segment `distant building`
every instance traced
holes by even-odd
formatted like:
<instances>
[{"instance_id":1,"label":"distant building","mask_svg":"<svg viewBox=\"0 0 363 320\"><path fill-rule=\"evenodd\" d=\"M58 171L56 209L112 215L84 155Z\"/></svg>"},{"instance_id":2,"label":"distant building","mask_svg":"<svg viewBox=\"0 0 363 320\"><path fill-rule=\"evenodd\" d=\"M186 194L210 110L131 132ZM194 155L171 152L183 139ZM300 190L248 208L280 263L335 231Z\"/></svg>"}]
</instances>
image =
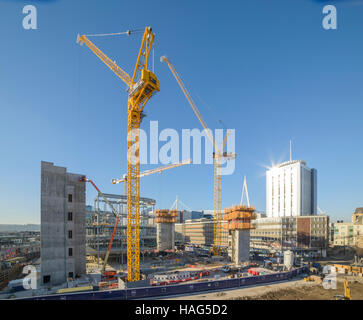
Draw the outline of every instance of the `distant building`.
<instances>
[{"instance_id":1,"label":"distant building","mask_svg":"<svg viewBox=\"0 0 363 320\"><path fill-rule=\"evenodd\" d=\"M187 220L199 219L203 218L204 214L204 212L202 211L195 211L181 210L179 213L179 223L182 223L186 221Z\"/></svg>"},{"instance_id":2,"label":"distant building","mask_svg":"<svg viewBox=\"0 0 363 320\"><path fill-rule=\"evenodd\" d=\"M315 216L289 217L268 218L270 217L259 218L253 221L254 229L250 229L250 244L251 250L256 249L263 249L280 251L281 249L289 249L296 251L316 252L318 254L325 256L327 247L329 242L329 217L325 215L317 215ZM213 219L207 219L203 218L201 219L189 220L184 223L177 223L175 226L175 238L176 244L190 244L204 246L208 246L213 244L214 236L214 223ZM227 247L230 245L230 232L223 227L226 221L222 220L222 246Z\"/></svg>"},{"instance_id":3,"label":"distant building","mask_svg":"<svg viewBox=\"0 0 363 320\"><path fill-rule=\"evenodd\" d=\"M353 224L358 225L363 225L363 209L362 207L360 208L356 208L356 209L352 216L352 220Z\"/></svg>"},{"instance_id":4,"label":"distant building","mask_svg":"<svg viewBox=\"0 0 363 320\"><path fill-rule=\"evenodd\" d=\"M339 222L334 224L334 245L339 246L353 246L354 234L353 222Z\"/></svg>"},{"instance_id":5,"label":"distant building","mask_svg":"<svg viewBox=\"0 0 363 320\"><path fill-rule=\"evenodd\" d=\"M317 215L315 216L283 217L269 217L257 219L253 221L255 228L251 230L250 241L251 249L274 249L277 251L288 249L295 251L315 251L324 256L329 242L329 237L330 233L329 228L329 217L325 215Z\"/></svg>"},{"instance_id":6,"label":"distant building","mask_svg":"<svg viewBox=\"0 0 363 320\"><path fill-rule=\"evenodd\" d=\"M83 175L68 173L66 168L55 166L51 163L41 161L41 276L42 284L58 285L66 282L68 278L75 278L86 273L85 218L85 194L86 188L85 183L80 181Z\"/></svg>"},{"instance_id":7,"label":"distant building","mask_svg":"<svg viewBox=\"0 0 363 320\"><path fill-rule=\"evenodd\" d=\"M330 244L334 244L334 223L331 222L329 226L330 233L329 234L329 242Z\"/></svg>"},{"instance_id":8,"label":"distant building","mask_svg":"<svg viewBox=\"0 0 363 320\"><path fill-rule=\"evenodd\" d=\"M262 211L255 211L256 217L257 219L264 218L266 217L266 213Z\"/></svg>"},{"instance_id":9,"label":"distant building","mask_svg":"<svg viewBox=\"0 0 363 320\"><path fill-rule=\"evenodd\" d=\"M285 162L268 170L266 174L266 209L267 217L283 217L298 216L313 215L317 214L317 171L306 166L305 161L299 160Z\"/></svg>"},{"instance_id":10,"label":"distant building","mask_svg":"<svg viewBox=\"0 0 363 320\"><path fill-rule=\"evenodd\" d=\"M209 246L213 244L214 238L214 223L213 219L200 218L202 219L197 219L187 220L183 223L179 223L175 224L175 244L191 244L205 246ZM228 247L228 230L222 229L222 246ZM222 221L222 225L226 223L225 221Z\"/></svg>"},{"instance_id":11,"label":"distant building","mask_svg":"<svg viewBox=\"0 0 363 320\"><path fill-rule=\"evenodd\" d=\"M363 249L363 208L357 208L352 216L352 222L347 222L339 221L334 224L334 245L339 246L355 246Z\"/></svg>"}]
</instances>

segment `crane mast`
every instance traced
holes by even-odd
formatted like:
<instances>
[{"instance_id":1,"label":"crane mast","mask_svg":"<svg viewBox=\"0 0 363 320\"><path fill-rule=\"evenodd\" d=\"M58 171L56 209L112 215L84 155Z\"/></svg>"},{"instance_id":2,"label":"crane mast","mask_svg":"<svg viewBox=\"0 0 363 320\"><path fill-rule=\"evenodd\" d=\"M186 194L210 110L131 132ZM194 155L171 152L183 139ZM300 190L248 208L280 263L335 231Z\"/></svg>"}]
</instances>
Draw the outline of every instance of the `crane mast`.
<instances>
[{"instance_id":1,"label":"crane mast","mask_svg":"<svg viewBox=\"0 0 363 320\"><path fill-rule=\"evenodd\" d=\"M188 101L198 119L205 130L208 137L212 144L215 151L213 154L214 162L214 235L213 254L217 256L221 255L222 233L222 189L221 166L221 158L234 158L236 154L228 154L223 152L228 138L228 131L221 148L217 147L216 143L207 126L207 125L184 84L182 80L176 71L173 65L167 57L163 56L160 58L161 62L166 62L169 68L176 80Z\"/></svg>"},{"instance_id":2,"label":"crane mast","mask_svg":"<svg viewBox=\"0 0 363 320\"><path fill-rule=\"evenodd\" d=\"M86 35L78 35L77 42L81 44L85 44L120 78L125 82L128 87L128 124L127 147L127 229L127 280L131 282L140 280L140 216L139 199L140 185L139 181L140 165L140 125L142 118L142 113L145 106L149 99L158 91L160 91L160 84L154 73L148 69L149 56L151 51L154 47L154 40L155 36L152 32L151 27L146 27L143 36L132 78L113 61L108 57L95 45L90 41Z\"/></svg>"}]
</instances>

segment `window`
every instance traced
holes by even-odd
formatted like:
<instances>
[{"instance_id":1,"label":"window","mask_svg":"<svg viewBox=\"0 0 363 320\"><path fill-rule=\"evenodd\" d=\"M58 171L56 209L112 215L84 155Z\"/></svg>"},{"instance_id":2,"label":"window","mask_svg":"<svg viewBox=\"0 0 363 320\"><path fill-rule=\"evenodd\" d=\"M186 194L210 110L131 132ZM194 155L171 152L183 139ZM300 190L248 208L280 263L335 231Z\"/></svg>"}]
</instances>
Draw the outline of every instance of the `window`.
<instances>
[{"instance_id":1,"label":"window","mask_svg":"<svg viewBox=\"0 0 363 320\"><path fill-rule=\"evenodd\" d=\"M73 213L72 212L68 212L68 221L73 221Z\"/></svg>"},{"instance_id":2,"label":"window","mask_svg":"<svg viewBox=\"0 0 363 320\"><path fill-rule=\"evenodd\" d=\"M72 200L72 194L68 194L68 202L72 202L73 198Z\"/></svg>"},{"instance_id":3,"label":"window","mask_svg":"<svg viewBox=\"0 0 363 320\"><path fill-rule=\"evenodd\" d=\"M73 248L69 248L68 251L68 255L69 257L73 256Z\"/></svg>"},{"instance_id":4,"label":"window","mask_svg":"<svg viewBox=\"0 0 363 320\"><path fill-rule=\"evenodd\" d=\"M43 277L43 283L46 284L44 283L49 283L51 278L50 275L47 275Z\"/></svg>"},{"instance_id":5,"label":"window","mask_svg":"<svg viewBox=\"0 0 363 320\"><path fill-rule=\"evenodd\" d=\"M68 239L72 239L72 230L69 230L68 233Z\"/></svg>"},{"instance_id":6,"label":"window","mask_svg":"<svg viewBox=\"0 0 363 320\"><path fill-rule=\"evenodd\" d=\"M68 276L69 278L73 278L73 272L69 272Z\"/></svg>"}]
</instances>

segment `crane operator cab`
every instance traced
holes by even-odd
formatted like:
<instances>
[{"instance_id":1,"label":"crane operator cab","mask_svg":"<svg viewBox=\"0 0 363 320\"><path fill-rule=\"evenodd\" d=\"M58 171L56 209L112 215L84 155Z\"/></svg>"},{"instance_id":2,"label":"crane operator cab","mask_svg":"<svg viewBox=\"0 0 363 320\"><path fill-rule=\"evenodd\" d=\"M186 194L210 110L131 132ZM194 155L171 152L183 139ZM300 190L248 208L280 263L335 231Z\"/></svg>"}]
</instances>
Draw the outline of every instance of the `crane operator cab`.
<instances>
[{"instance_id":1,"label":"crane operator cab","mask_svg":"<svg viewBox=\"0 0 363 320\"><path fill-rule=\"evenodd\" d=\"M143 69L141 72L141 76L139 81L134 84L133 86L128 89L129 97L133 99L138 104L142 104L151 98L156 92L160 91L160 85L159 81L155 75L152 71Z\"/></svg>"}]
</instances>

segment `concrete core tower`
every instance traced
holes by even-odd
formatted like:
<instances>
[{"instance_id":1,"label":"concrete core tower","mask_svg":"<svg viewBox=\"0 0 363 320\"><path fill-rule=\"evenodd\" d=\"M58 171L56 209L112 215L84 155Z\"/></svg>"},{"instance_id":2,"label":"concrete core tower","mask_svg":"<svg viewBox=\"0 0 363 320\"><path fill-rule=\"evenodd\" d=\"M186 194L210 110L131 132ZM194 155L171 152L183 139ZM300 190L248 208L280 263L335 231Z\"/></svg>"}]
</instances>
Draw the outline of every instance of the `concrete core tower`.
<instances>
[{"instance_id":1,"label":"concrete core tower","mask_svg":"<svg viewBox=\"0 0 363 320\"><path fill-rule=\"evenodd\" d=\"M155 221L157 224L157 248L159 251L166 250L174 250L175 241L174 237L175 231L175 223L177 222L178 212L177 210L158 209L156 212L156 217Z\"/></svg>"},{"instance_id":2,"label":"concrete core tower","mask_svg":"<svg viewBox=\"0 0 363 320\"><path fill-rule=\"evenodd\" d=\"M250 207L239 205L231 208L225 208L225 214L223 219L227 221L226 227L229 231L229 247L228 252L231 259L235 264L240 264L241 262L245 262L249 261L250 243L250 229L253 228L251 221L256 218L255 212L255 207Z\"/></svg>"}]
</instances>

